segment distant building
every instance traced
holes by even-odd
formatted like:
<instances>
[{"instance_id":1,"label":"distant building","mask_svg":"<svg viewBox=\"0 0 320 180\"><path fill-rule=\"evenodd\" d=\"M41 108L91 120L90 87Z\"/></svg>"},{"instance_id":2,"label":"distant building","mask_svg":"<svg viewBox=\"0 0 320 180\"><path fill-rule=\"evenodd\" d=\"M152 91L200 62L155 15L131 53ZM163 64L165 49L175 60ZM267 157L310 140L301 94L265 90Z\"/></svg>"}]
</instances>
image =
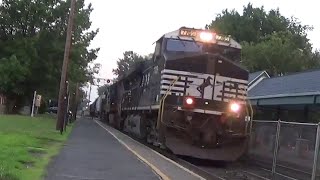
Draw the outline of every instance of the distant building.
<instances>
[{"instance_id":1,"label":"distant building","mask_svg":"<svg viewBox=\"0 0 320 180\"><path fill-rule=\"evenodd\" d=\"M308 122L319 122L320 98L320 69L316 69L312 70L275 77L270 77L266 71L255 72L250 74L249 79L248 95L252 105L254 106L256 119L269 119L275 120L279 119L287 121Z\"/></svg>"},{"instance_id":2,"label":"distant building","mask_svg":"<svg viewBox=\"0 0 320 180\"><path fill-rule=\"evenodd\" d=\"M6 111L5 110L6 99L4 95L0 93L0 114L2 114Z\"/></svg>"},{"instance_id":3,"label":"distant building","mask_svg":"<svg viewBox=\"0 0 320 180\"><path fill-rule=\"evenodd\" d=\"M250 90L264 79L266 78L270 78L269 74L265 71L260 71L256 72L249 74L249 82L248 87L249 85L248 89L250 92Z\"/></svg>"}]
</instances>

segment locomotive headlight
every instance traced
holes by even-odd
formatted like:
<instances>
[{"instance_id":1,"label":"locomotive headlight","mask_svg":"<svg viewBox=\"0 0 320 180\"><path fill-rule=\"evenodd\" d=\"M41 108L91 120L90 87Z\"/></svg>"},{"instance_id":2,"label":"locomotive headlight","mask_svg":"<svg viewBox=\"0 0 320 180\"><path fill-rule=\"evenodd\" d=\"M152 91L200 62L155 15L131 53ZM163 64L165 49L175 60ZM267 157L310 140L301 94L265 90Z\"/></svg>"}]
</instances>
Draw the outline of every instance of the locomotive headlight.
<instances>
[{"instance_id":1,"label":"locomotive headlight","mask_svg":"<svg viewBox=\"0 0 320 180\"><path fill-rule=\"evenodd\" d=\"M231 103L230 108L232 112L238 112L240 108L240 105L237 103Z\"/></svg>"},{"instance_id":2,"label":"locomotive headlight","mask_svg":"<svg viewBox=\"0 0 320 180\"><path fill-rule=\"evenodd\" d=\"M200 35L200 39L207 42L207 41L211 41L213 38L213 33L207 32L201 32Z\"/></svg>"}]
</instances>

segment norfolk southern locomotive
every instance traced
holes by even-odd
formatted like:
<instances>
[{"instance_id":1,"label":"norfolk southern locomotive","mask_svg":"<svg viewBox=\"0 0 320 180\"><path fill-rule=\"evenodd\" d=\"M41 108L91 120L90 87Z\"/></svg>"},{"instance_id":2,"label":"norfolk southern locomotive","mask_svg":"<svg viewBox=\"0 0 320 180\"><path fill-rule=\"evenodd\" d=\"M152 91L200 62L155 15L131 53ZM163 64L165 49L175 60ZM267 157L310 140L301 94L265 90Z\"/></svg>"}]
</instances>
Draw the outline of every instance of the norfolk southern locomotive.
<instances>
[{"instance_id":1,"label":"norfolk southern locomotive","mask_svg":"<svg viewBox=\"0 0 320 180\"><path fill-rule=\"evenodd\" d=\"M116 128L142 139L156 146L167 149L177 155L189 156L202 159L229 161L237 160L245 152L247 145L247 123L245 119L248 115L246 100L247 93L248 71L240 66L241 52L241 45L228 36L222 36L212 31L182 27L178 30L165 34L156 41L155 50L152 59L139 63L116 82L110 85L102 111L106 114L103 119Z\"/></svg>"}]
</instances>

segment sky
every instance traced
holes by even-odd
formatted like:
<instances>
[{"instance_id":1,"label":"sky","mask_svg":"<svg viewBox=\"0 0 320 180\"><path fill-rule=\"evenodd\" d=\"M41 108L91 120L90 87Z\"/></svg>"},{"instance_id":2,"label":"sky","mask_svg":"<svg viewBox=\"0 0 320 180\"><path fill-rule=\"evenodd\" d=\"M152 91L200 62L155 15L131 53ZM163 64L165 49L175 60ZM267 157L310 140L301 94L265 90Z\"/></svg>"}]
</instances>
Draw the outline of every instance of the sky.
<instances>
[{"instance_id":1,"label":"sky","mask_svg":"<svg viewBox=\"0 0 320 180\"><path fill-rule=\"evenodd\" d=\"M154 48L153 43L164 34L171 31L176 30L182 26L198 28L203 28L213 20L223 9L234 9L241 12L248 3L252 3L254 7L259 7L263 6L266 11L273 9L279 8L281 14L287 17L293 16L297 18L304 24L309 25L314 27L313 31L308 33L308 37L315 48L320 49L320 22L318 18L319 9L315 0L294 1L290 0L223 0L219 1L211 0L198 0L194 1L188 0L157 0L119 0L115 1L99 0L86 0L86 4L91 3L94 9L91 15L92 29L100 28L100 32L92 42L91 47L100 47L101 49L95 62L103 64L100 73L95 77L108 78L113 79L112 69L116 68L116 61L121 58L124 51L131 50L141 55L146 55L153 52ZM91 98L91 102L97 97L97 87L92 85Z\"/></svg>"}]
</instances>

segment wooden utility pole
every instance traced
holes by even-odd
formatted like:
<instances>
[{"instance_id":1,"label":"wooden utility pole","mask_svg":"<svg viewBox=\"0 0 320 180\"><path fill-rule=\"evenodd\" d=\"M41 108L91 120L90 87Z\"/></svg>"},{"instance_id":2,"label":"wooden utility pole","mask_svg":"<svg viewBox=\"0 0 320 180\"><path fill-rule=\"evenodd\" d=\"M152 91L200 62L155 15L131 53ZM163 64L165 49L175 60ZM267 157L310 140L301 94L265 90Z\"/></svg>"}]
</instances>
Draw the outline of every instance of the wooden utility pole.
<instances>
[{"instance_id":1,"label":"wooden utility pole","mask_svg":"<svg viewBox=\"0 0 320 180\"><path fill-rule=\"evenodd\" d=\"M74 107L74 113L73 111L74 117L73 115L74 119L73 118L74 122L76 119L78 108L78 102L79 88L79 83L77 83L76 86L76 90L74 100L75 98Z\"/></svg>"},{"instance_id":2,"label":"wooden utility pole","mask_svg":"<svg viewBox=\"0 0 320 180\"><path fill-rule=\"evenodd\" d=\"M72 30L74 18L74 14L76 2L76 0L71 0L71 7L68 22L67 31L67 35L66 39L64 56L62 69L61 76L60 87L59 91L58 108L58 113L56 126L56 130L60 130L61 134L63 132L64 124L64 119L65 115L64 113L65 111L63 110L64 106L66 92L65 91L67 70L68 68L69 57L71 45L72 37Z\"/></svg>"},{"instance_id":3,"label":"wooden utility pole","mask_svg":"<svg viewBox=\"0 0 320 180\"><path fill-rule=\"evenodd\" d=\"M90 102L91 94L91 90L92 86L90 82L89 87L90 85L89 91L89 95L88 108L90 106Z\"/></svg>"}]
</instances>

